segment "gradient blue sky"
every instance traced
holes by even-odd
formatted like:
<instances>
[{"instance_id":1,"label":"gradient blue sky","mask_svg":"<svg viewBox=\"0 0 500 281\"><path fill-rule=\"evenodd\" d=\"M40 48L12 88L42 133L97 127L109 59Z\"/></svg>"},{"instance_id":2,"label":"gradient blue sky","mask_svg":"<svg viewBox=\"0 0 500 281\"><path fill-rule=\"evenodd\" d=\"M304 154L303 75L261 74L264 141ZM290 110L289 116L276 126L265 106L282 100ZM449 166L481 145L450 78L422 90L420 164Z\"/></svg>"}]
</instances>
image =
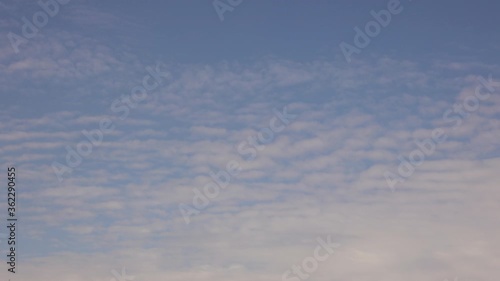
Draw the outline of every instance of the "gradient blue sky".
<instances>
[{"instance_id":1,"label":"gradient blue sky","mask_svg":"<svg viewBox=\"0 0 500 281\"><path fill-rule=\"evenodd\" d=\"M308 280L434 280L457 279L476 281L494 280L500 272L499 176L500 89L498 1L401 1L402 10L349 64L338 45L342 42L353 44L354 30L373 19L369 11L386 9L388 1L244 1L220 20L211 1L70 1L15 53L8 38L9 31L21 35L23 17L30 19L42 8L34 1L0 1L0 61L0 157L3 169L14 164L18 170L19 272L12 280L109 281L123 267L140 281L173 280L282 280L282 273L309 255L317 237L330 234L341 247ZM187 225L178 204L191 204L194 189L211 182L209 172L222 170L230 160L237 160L243 170ZM415 142L430 138L435 128L442 128L448 137L393 193L387 185L384 172L398 173L399 155L406 157L417 148ZM85 138L81 131L99 129L99 122L109 117L116 129L104 135L104 142L59 182L52 163L65 163L66 146L74 147ZM238 145L265 128L282 108L298 116L251 160L238 151ZM112 109L112 103L129 93L157 63L168 76L123 118ZM444 119L446 112L474 96L480 77L492 77L490 96L462 118L456 112ZM0 203L0 218L4 221L7 208L4 191ZM0 233L2 257L6 257L5 236ZM12 278L3 264L0 279Z\"/></svg>"}]
</instances>

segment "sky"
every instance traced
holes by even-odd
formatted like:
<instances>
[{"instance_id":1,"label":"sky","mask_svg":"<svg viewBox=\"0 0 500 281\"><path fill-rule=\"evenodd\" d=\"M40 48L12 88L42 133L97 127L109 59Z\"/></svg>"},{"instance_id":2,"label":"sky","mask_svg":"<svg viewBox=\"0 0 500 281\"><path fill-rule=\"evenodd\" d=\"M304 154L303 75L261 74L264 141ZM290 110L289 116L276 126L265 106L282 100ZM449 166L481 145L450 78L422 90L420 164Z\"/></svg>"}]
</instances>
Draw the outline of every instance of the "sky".
<instances>
[{"instance_id":1,"label":"sky","mask_svg":"<svg viewBox=\"0 0 500 281\"><path fill-rule=\"evenodd\" d=\"M3 188L0 194L0 279L16 281L158 281L162 280L239 281L333 281L420 280L493 281L500 272L500 189L500 146L499 1L434 1L402 0L348 1L258 1L242 0L188 1L0 0L0 180ZM16 187L15 274L9 264L8 172L14 166Z\"/></svg>"}]
</instances>

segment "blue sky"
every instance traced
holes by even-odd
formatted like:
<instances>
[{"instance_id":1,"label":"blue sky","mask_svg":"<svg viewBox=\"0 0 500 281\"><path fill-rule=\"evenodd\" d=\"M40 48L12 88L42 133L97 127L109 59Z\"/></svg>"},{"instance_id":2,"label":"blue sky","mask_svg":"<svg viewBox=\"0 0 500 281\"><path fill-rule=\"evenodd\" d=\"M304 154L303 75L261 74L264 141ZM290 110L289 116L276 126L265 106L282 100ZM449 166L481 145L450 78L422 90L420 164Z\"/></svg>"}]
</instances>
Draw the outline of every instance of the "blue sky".
<instances>
[{"instance_id":1,"label":"blue sky","mask_svg":"<svg viewBox=\"0 0 500 281\"><path fill-rule=\"evenodd\" d=\"M18 171L18 273L11 275L3 264L0 279L29 280L108 281L124 268L138 280L388 280L494 280L500 266L498 166L500 162L500 84L498 14L500 4L494 1L231 1L219 1L225 5L239 2L220 18L212 1L62 1L32 37L23 33L23 25L43 9L34 1L2 0L0 6L0 76L2 101L0 105L0 157L3 169L14 165ZM310 256L319 238L328 236L341 246L306 277L284 273ZM387 11L392 4L400 8L364 48L356 45L356 26L366 33L365 25L374 20L371 12ZM339 45L343 42L361 50L347 58ZM7 208L5 191L0 202L0 218L5 222ZM2 257L6 255L5 229L0 235ZM23 43L12 43L13 33ZM221 186L225 174L230 182Z\"/></svg>"}]
</instances>

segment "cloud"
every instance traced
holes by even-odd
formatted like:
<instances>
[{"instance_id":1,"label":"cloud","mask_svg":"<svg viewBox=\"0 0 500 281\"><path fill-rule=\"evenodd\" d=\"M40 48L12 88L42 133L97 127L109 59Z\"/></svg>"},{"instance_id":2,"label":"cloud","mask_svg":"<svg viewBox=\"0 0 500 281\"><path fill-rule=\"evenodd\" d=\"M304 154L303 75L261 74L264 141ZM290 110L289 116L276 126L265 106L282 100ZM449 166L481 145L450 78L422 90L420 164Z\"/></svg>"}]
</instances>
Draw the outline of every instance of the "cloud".
<instances>
[{"instance_id":1,"label":"cloud","mask_svg":"<svg viewBox=\"0 0 500 281\"><path fill-rule=\"evenodd\" d=\"M139 280L268 280L280 280L282 272L308 255L318 235L331 234L343 247L315 273L314 279L399 280L406 278L441 280L451 272L477 280L485 280L494 275L498 267L497 215L499 150L497 145L500 101L495 94L455 130L451 129L448 139L392 194L386 185L382 172L397 167L397 156L415 149L415 140L428 137L434 127L447 126L442 117L443 112L474 90L468 66L449 64L454 72L447 77L435 76L443 66L386 58L353 62L354 68L340 62L321 60L302 62L264 58L256 63L166 64L173 77L145 101L133 108L127 120L119 120L109 109L110 103L131 89L144 75L146 64L136 57L102 46L94 46L92 39L61 33L52 42L50 38L38 46L50 55L40 56L37 50L27 48L25 57L2 61L1 73L8 89L24 86L30 94L37 91L50 96L49 90L38 89L41 80L65 81L67 87L84 85L88 95L70 109L51 109L33 116L30 106L20 107L17 114L1 115L0 159L19 165L23 204L26 258L21 276L25 280L99 280L111 280L111 270L125 266ZM116 121L116 132L109 135L61 185L49 165L54 161L66 158L65 147L82 141L81 129L94 130L104 116ZM194 188L201 188L210 181L209 171L221 170L232 158L242 163L243 171L186 227L177 205L192 200ZM237 145L268 125L274 109L285 106L298 117L249 161L238 152ZM61 91L58 103L73 102L74 91Z\"/></svg>"}]
</instances>

